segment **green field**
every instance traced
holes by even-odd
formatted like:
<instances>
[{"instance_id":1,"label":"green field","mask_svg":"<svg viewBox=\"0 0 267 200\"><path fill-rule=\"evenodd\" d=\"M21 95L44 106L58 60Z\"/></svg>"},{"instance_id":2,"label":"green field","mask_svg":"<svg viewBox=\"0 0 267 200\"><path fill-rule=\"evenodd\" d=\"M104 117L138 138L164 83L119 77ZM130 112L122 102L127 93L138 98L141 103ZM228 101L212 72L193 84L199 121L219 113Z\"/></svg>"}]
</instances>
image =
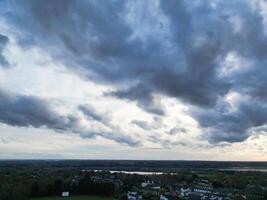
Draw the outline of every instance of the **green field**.
<instances>
[{"instance_id":1,"label":"green field","mask_svg":"<svg viewBox=\"0 0 267 200\"><path fill-rule=\"evenodd\" d=\"M33 200L65 200L63 199L68 200L116 200L113 198L102 197L96 196L74 196L70 197L50 197L34 198L30 199Z\"/></svg>"}]
</instances>

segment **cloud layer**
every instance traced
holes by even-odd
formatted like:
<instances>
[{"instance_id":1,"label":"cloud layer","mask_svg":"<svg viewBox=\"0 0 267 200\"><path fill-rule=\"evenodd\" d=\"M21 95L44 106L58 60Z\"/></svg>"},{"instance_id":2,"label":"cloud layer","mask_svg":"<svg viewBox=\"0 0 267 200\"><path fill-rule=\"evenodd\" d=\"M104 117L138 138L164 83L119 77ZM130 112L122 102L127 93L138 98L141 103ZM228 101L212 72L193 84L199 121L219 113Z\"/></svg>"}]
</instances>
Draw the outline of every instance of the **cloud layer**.
<instances>
[{"instance_id":1,"label":"cloud layer","mask_svg":"<svg viewBox=\"0 0 267 200\"><path fill-rule=\"evenodd\" d=\"M87 127L82 126L80 122L83 118L68 114L61 114L50 106L48 102L44 100L33 96L17 95L10 94L5 91L1 89L0 92L0 122L11 126L24 127L44 128L51 129L57 132L78 134L84 138L93 138L99 136L115 141L122 144L126 144L130 146L135 146L140 145L138 141L133 139L129 136L124 135L120 132L106 131L100 129L96 131L87 126ZM90 116L94 120L102 122L103 117L96 113L89 112L89 107L85 108L84 106L79 106L79 108L85 115Z\"/></svg>"},{"instance_id":2,"label":"cloud layer","mask_svg":"<svg viewBox=\"0 0 267 200\"><path fill-rule=\"evenodd\" d=\"M28 127L31 126L37 128L44 127L60 131L61 130L67 130L73 127L75 123L75 118L70 116L64 116L60 115L52 110L45 101L35 97L20 95L15 95L9 94L2 90L0 90L0 121L3 123L14 126Z\"/></svg>"},{"instance_id":3,"label":"cloud layer","mask_svg":"<svg viewBox=\"0 0 267 200\"><path fill-rule=\"evenodd\" d=\"M84 78L99 84L111 85L114 90L106 92L105 96L134 102L142 109L152 115L164 118L168 115L167 109L160 99L166 97L176 99L188 107L188 114L196 120L203 133L203 138L211 143L227 142L231 143L244 141L253 133L249 130L266 125L267 121L266 87L267 83L267 45L266 6L263 1L236 0L232 1L179 1L173 0L163 1L110 1L105 3L98 1L81 1L63 0L51 1L28 0L26 1L12 1L6 5L7 9L2 16L12 29L19 30L16 37L20 45L24 48L35 46L44 50L56 60ZM37 98L25 96L8 97L0 92L0 122L16 126L29 126L65 130L73 127L76 122L75 118L68 116L63 117L50 110L47 104ZM97 133L91 131L92 135L98 135L134 146L140 144L123 134L117 135L114 131L122 132L110 124L107 119L99 114L96 109L82 105L77 108L84 116L100 123L109 131L102 130ZM161 128L142 120L135 120L131 123L146 131ZM4 66L9 65L2 53L8 40L6 36L0 35L0 63ZM175 132L191 132L184 128L177 128L169 131L169 135L175 135Z\"/></svg>"},{"instance_id":4,"label":"cloud layer","mask_svg":"<svg viewBox=\"0 0 267 200\"><path fill-rule=\"evenodd\" d=\"M4 55L3 56L3 52L9 40L7 36L3 35L0 34L0 66L6 67L10 65L9 64L6 59Z\"/></svg>"}]
</instances>

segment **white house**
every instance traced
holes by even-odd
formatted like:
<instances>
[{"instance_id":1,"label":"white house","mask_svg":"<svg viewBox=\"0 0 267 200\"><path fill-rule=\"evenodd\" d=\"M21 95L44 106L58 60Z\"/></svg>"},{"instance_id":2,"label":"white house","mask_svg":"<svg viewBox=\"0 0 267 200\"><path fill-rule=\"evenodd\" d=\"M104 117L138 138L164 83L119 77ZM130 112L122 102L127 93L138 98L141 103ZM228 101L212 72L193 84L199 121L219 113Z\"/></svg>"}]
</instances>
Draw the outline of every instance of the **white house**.
<instances>
[{"instance_id":1,"label":"white house","mask_svg":"<svg viewBox=\"0 0 267 200\"><path fill-rule=\"evenodd\" d=\"M148 181L150 180L143 182L141 183L141 187L143 187L143 188L154 184L154 182L152 181Z\"/></svg>"},{"instance_id":2,"label":"white house","mask_svg":"<svg viewBox=\"0 0 267 200\"><path fill-rule=\"evenodd\" d=\"M127 195L127 199L130 200L142 200L142 196L137 194L137 192L134 192L128 191Z\"/></svg>"},{"instance_id":3,"label":"white house","mask_svg":"<svg viewBox=\"0 0 267 200\"><path fill-rule=\"evenodd\" d=\"M168 198L162 195L160 195L160 200L168 200Z\"/></svg>"},{"instance_id":4,"label":"white house","mask_svg":"<svg viewBox=\"0 0 267 200\"><path fill-rule=\"evenodd\" d=\"M64 191L63 193L62 191L62 197L69 197L69 192L68 191Z\"/></svg>"}]
</instances>

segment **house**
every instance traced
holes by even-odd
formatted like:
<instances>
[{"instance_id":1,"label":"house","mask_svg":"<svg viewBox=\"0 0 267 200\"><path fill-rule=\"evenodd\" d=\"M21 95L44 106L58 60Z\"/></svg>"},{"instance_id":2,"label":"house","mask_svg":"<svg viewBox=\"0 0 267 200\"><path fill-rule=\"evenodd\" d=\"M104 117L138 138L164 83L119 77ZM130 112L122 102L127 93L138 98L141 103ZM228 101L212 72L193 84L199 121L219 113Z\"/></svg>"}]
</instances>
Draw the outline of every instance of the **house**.
<instances>
[{"instance_id":1,"label":"house","mask_svg":"<svg viewBox=\"0 0 267 200\"><path fill-rule=\"evenodd\" d=\"M198 187L196 188L194 188L194 192L200 193L204 193L205 195L205 193L209 194L212 192L210 191L206 188L200 187L202 188Z\"/></svg>"},{"instance_id":2,"label":"house","mask_svg":"<svg viewBox=\"0 0 267 200\"><path fill-rule=\"evenodd\" d=\"M69 192L68 191L64 191L64 193L63 191L61 196L64 197L69 197Z\"/></svg>"},{"instance_id":3,"label":"house","mask_svg":"<svg viewBox=\"0 0 267 200\"><path fill-rule=\"evenodd\" d=\"M168 198L162 195L160 195L160 200L170 200Z\"/></svg>"},{"instance_id":4,"label":"house","mask_svg":"<svg viewBox=\"0 0 267 200\"><path fill-rule=\"evenodd\" d=\"M179 190L177 191L180 195L182 198L188 197L192 192L193 191L189 188L180 188L180 192Z\"/></svg>"},{"instance_id":5,"label":"house","mask_svg":"<svg viewBox=\"0 0 267 200\"><path fill-rule=\"evenodd\" d=\"M134 192L128 191L127 195L127 199L130 200L142 200L142 196L137 194L137 192Z\"/></svg>"},{"instance_id":6,"label":"house","mask_svg":"<svg viewBox=\"0 0 267 200\"><path fill-rule=\"evenodd\" d=\"M142 188L153 185L155 183L152 181L147 180L149 181L145 181L141 183L141 186Z\"/></svg>"}]
</instances>

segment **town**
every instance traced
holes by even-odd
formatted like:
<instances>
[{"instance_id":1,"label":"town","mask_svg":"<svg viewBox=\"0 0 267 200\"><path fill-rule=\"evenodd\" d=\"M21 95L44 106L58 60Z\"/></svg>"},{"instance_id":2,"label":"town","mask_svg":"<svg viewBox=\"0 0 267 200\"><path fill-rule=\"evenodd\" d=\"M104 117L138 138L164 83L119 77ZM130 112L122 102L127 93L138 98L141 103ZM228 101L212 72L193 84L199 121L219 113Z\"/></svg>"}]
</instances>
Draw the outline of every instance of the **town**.
<instances>
[{"instance_id":1,"label":"town","mask_svg":"<svg viewBox=\"0 0 267 200\"><path fill-rule=\"evenodd\" d=\"M94 169L91 167L86 167L81 164L78 166L67 166L59 163L55 166L47 166L44 164L33 164L26 166L17 167L8 165L0 168L0 200L16 199L21 200L32 199L55 196L66 198L79 195L93 195L112 198L122 200L176 200L180 199L185 200L243 200L252 200L256 199L263 200L267 199L267 173L259 171L245 171L247 172L238 171L202 168L197 169L183 168L174 168L170 169L156 168L144 171L138 170L122 170Z\"/></svg>"}]
</instances>

